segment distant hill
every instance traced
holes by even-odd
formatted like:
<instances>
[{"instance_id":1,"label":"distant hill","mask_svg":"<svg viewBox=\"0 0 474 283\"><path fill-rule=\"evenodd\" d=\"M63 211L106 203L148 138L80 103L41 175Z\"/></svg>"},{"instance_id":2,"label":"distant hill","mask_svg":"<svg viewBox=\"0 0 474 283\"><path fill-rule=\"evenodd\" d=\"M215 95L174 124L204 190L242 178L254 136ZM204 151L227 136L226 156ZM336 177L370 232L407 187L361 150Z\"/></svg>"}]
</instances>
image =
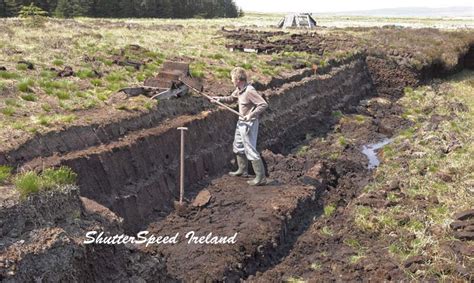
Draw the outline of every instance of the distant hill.
<instances>
[{"instance_id":1,"label":"distant hill","mask_svg":"<svg viewBox=\"0 0 474 283\"><path fill-rule=\"evenodd\" d=\"M436 8L416 7L407 7L399 8L379 9L370 10L352 11L344 12L328 13L312 13L315 15L334 15L341 16L345 15L350 16L370 16L393 17L474 17L474 6L461 6L457 7Z\"/></svg>"}]
</instances>

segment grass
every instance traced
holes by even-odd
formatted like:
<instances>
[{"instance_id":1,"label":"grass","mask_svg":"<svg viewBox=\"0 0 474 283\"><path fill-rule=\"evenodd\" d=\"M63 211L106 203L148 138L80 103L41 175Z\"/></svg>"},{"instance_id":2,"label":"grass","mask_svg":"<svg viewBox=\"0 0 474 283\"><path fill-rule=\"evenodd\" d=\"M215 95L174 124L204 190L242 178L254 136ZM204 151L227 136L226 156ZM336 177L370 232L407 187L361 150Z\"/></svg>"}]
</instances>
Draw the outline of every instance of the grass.
<instances>
[{"instance_id":1,"label":"grass","mask_svg":"<svg viewBox=\"0 0 474 283\"><path fill-rule=\"evenodd\" d=\"M21 76L18 74L13 72L5 71L0 71L0 78L5 79L17 79Z\"/></svg>"},{"instance_id":2,"label":"grass","mask_svg":"<svg viewBox=\"0 0 474 283\"><path fill-rule=\"evenodd\" d=\"M338 139L339 145L344 146L346 146L348 143L347 139L343 136L340 136Z\"/></svg>"},{"instance_id":3,"label":"grass","mask_svg":"<svg viewBox=\"0 0 474 283\"><path fill-rule=\"evenodd\" d=\"M357 264L361 259L366 257L365 255L361 254L356 254L358 255L354 255L350 256L349 261L352 264Z\"/></svg>"},{"instance_id":4,"label":"grass","mask_svg":"<svg viewBox=\"0 0 474 283\"><path fill-rule=\"evenodd\" d=\"M324 215L325 217L329 217L335 212L336 208L334 205L328 205L324 207Z\"/></svg>"},{"instance_id":5,"label":"grass","mask_svg":"<svg viewBox=\"0 0 474 283\"><path fill-rule=\"evenodd\" d=\"M373 215L373 211L371 208L364 206L357 206L354 211L355 219L355 223L358 228L362 231L371 231L375 228L375 224L370 218L371 215Z\"/></svg>"},{"instance_id":6,"label":"grass","mask_svg":"<svg viewBox=\"0 0 474 283\"><path fill-rule=\"evenodd\" d=\"M52 62L52 64L56 66L60 66L64 65L64 61L60 59L54 59Z\"/></svg>"},{"instance_id":7,"label":"grass","mask_svg":"<svg viewBox=\"0 0 474 283\"><path fill-rule=\"evenodd\" d=\"M307 282L302 279L303 278L297 277L289 277L289 278L283 281L283 282L290 283L304 283Z\"/></svg>"},{"instance_id":8,"label":"grass","mask_svg":"<svg viewBox=\"0 0 474 283\"><path fill-rule=\"evenodd\" d=\"M15 177L14 183L15 187L19 190L21 198L22 197L26 197L31 194L39 192L39 191L41 187L41 179L36 172L30 171L19 175Z\"/></svg>"},{"instance_id":9,"label":"grass","mask_svg":"<svg viewBox=\"0 0 474 283\"><path fill-rule=\"evenodd\" d=\"M60 167L62 168L55 169L49 168L45 170L41 173L41 177L43 182L43 187L47 189L53 188L54 186L71 184L75 183L77 176L70 168L64 167Z\"/></svg>"},{"instance_id":10,"label":"grass","mask_svg":"<svg viewBox=\"0 0 474 283\"><path fill-rule=\"evenodd\" d=\"M32 92L31 87L34 86L34 81L30 79L24 79L17 83L17 89L21 92Z\"/></svg>"},{"instance_id":11,"label":"grass","mask_svg":"<svg viewBox=\"0 0 474 283\"><path fill-rule=\"evenodd\" d=\"M36 120L37 123L42 126L47 127L57 124L69 124L76 120L77 116L73 114L66 115L58 114L51 115L47 114L49 115L40 115Z\"/></svg>"},{"instance_id":12,"label":"grass","mask_svg":"<svg viewBox=\"0 0 474 283\"><path fill-rule=\"evenodd\" d=\"M296 152L296 155L300 157L301 157L305 156L308 152L310 148L308 145L304 145L300 147L299 147Z\"/></svg>"},{"instance_id":13,"label":"grass","mask_svg":"<svg viewBox=\"0 0 474 283\"><path fill-rule=\"evenodd\" d=\"M38 117L38 123L43 126L48 126L53 122L53 118L50 116L45 115Z\"/></svg>"},{"instance_id":14,"label":"grass","mask_svg":"<svg viewBox=\"0 0 474 283\"><path fill-rule=\"evenodd\" d=\"M23 94L20 96L23 100L31 102L34 102L38 100L38 97L35 95L31 93L27 94Z\"/></svg>"},{"instance_id":15,"label":"grass","mask_svg":"<svg viewBox=\"0 0 474 283\"><path fill-rule=\"evenodd\" d=\"M71 98L70 94L66 91L62 90L59 90L54 93L54 94L58 99L63 100L67 100Z\"/></svg>"},{"instance_id":16,"label":"grass","mask_svg":"<svg viewBox=\"0 0 474 283\"><path fill-rule=\"evenodd\" d=\"M91 69L83 69L76 72L76 76L82 79L93 78L95 78L97 76L95 72Z\"/></svg>"},{"instance_id":17,"label":"grass","mask_svg":"<svg viewBox=\"0 0 474 283\"><path fill-rule=\"evenodd\" d=\"M0 184L2 184L6 182L11 175L12 168L8 166L2 165L0 167Z\"/></svg>"},{"instance_id":18,"label":"grass","mask_svg":"<svg viewBox=\"0 0 474 283\"><path fill-rule=\"evenodd\" d=\"M52 109L51 105L47 104L42 104L41 107L45 112L50 112Z\"/></svg>"},{"instance_id":19,"label":"grass","mask_svg":"<svg viewBox=\"0 0 474 283\"><path fill-rule=\"evenodd\" d=\"M386 248L390 256L402 265L404 261L413 256L422 255L428 259L427 271L408 275L414 279L423 281L424 276L430 273L442 274L446 281L457 281L465 279L448 268L441 272L436 271L439 266L454 267L469 261L469 257L447 253L443 250L442 245L453 241L453 235L449 226L455 213L472 208L474 189L474 147L473 141L474 113L474 71L464 71L443 81L437 89L427 86L414 89L406 88L404 97L398 101L406 110L407 118L413 122L413 126L399 133L394 139L392 144L384 148L383 155L384 161L377 169L374 180L368 187L370 191L384 190L389 183L397 182L403 194L388 192L385 199L399 202L394 206L375 208L356 205L353 209L353 219L360 232L372 235L373 241L387 244ZM448 117L435 128L431 127L431 119L432 115ZM355 249L359 244L355 242L344 242ZM454 140L459 146L449 149ZM452 107L461 103L464 107ZM359 258L350 258L351 263ZM436 202L429 199L435 198Z\"/></svg>"},{"instance_id":20,"label":"grass","mask_svg":"<svg viewBox=\"0 0 474 283\"><path fill-rule=\"evenodd\" d=\"M310 267L312 270L317 271L321 269L322 267L321 263L315 262L311 264Z\"/></svg>"},{"instance_id":21,"label":"grass","mask_svg":"<svg viewBox=\"0 0 474 283\"><path fill-rule=\"evenodd\" d=\"M333 232L328 226L324 226L321 230L321 232L320 230L321 235L329 237L333 236Z\"/></svg>"},{"instance_id":22,"label":"grass","mask_svg":"<svg viewBox=\"0 0 474 283\"><path fill-rule=\"evenodd\" d=\"M15 107L20 107L20 103L18 103L18 101L16 99L8 98L6 99L5 100L5 105Z\"/></svg>"},{"instance_id":23,"label":"grass","mask_svg":"<svg viewBox=\"0 0 474 283\"><path fill-rule=\"evenodd\" d=\"M16 67L16 69L22 71L26 71L28 68L29 67L25 64L17 64Z\"/></svg>"},{"instance_id":24,"label":"grass","mask_svg":"<svg viewBox=\"0 0 474 283\"><path fill-rule=\"evenodd\" d=\"M55 187L69 184L73 184L76 182L77 174L73 172L70 168L66 167L61 167L56 169L51 168L45 169L40 175L36 172L32 171L25 172L17 175L14 179L14 184L16 188L20 193L20 196L23 198L35 193L42 191L54 189Z\"/></svg>"},{"instance_id":25,"label":"grass","mask_svg":"<svg viewBox=\"0 0 474 283\"><path fill-rule=\"evenodd\" d=\"M336 118L337 119L341 118L342 116L343 118L343 113L341 111L337 110L337 111L332 112L332 116Z\"/></svg>"},{"instance_id":26,"label":"grass","mask_svg":"<svg viewBox=\"0 0 474 283\"><path fill-rule=\"evenodd\" d=\"M2 109L1 112L3 115L8 116L13 116L15 113L16 112L14 108L10 106L7 107Z\"/></svg>"},{"instance_id":27,"label":"grass","mask_svg":"<svg viewBox=\"0 0 474 283\"><path fill-rule=\"evenodd\" d=\"M30 28L17 19L0 19L0 25L8 28L0 29L1 62L11 62L5 65L8 71L0 71L1 88L6 88L14 95L28 101L28 111L16 110L15 119L8 119L0 129L0 136L7 135L13 124L21 122L30 128L32 118L54 111L62 115L68 115L82 109L105 108L114 115L114 111L119 111L114 103L103 103L122 86L141 85L146 78L156 75L164 60L172 59L189 61L191 75L213 85L225 84L230 85L229 72L234 66L240 66L248 70L251 79L266 82L274 76L284 75L293 67L285 62L282 66L275 66L268 63L273 59L289 59L309 65L316 63L320 68L332 60L345 59L356 50L332 50L323 56L300 52L296 52L289 47L287 51L275 54L251 54L239 52L230 52L225 46L229 40L222 38L221 27L236 28L244 26L266 31L274 30L271 26L277 22L282 15L274 14L257 14L249 13L244 18L203 20L199 19L178 20L162 19L112 19L105 21L100 19L76 18L67 30L63 29L65 22L61 20L47 20L43 28L35 30L33 36ZM453 50L458 54L466 40L466 35L460 32L442 32L427 30L419 31L390 29L371 29L367 30L347 29L341 30L327 29L324 33L339 34L345 38L349 35L358 38L364 47L370 42L375 42L374 46L406 49L410 42L421 46L419 50L421 55L413 59L422 66L426 63L422 57L437 59L451 63L455 57ZM320 21L321 25L339 24L343 22L353 21L379 25L388 20L382 19L375 20L358 17L322 17ZM113 57L122 54L130 60L147 63L139 69L113 64ZM75 72L75 77L59 78L53 68L59 69L66 65L72 67ZM15 62L24 59L37 63L34 70L25 70L24 63L17 67ZM411 24L433 24L435 20L396 19ZM47 104L53 105L52 98L60 106L48 111L41 106ZM454 21L442 19L442 23L465 25L466 21L458 20ZM130 47L131 44L139 44L142 48L137 52ZM129 108L143 107L143 103L139 101ZM439 42L448 42L443 49L439 48ZM276 37L271 40L286 39L286 35ZM167 29L168 25L184 27ZM18 54L28 54L28 58L23 58ZM79 91L90 95L76 95ZM30 133L26 130L20 134L28 135ZM0 104L6 98L0 96ZM92 122L98 117L90 117ZM104 75L99 77L95 71ZM126 28L133 24L133 29ZM296 30L291 32L300 33Z\"/></svg>"}]
</instances>

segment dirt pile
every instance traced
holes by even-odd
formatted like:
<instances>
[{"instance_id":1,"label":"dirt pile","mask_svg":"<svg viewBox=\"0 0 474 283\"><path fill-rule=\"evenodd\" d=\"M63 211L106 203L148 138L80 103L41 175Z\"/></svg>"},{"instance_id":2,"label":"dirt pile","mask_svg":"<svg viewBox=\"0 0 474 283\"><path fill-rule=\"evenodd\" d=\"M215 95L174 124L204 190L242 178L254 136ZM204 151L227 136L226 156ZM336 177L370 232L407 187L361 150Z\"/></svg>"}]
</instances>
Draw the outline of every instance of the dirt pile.
<instances>
[{"instance_id":1,"label":"dirt pile","mask_svg":"<svg viewBox=\"0 0 474 283\"><path fill-rule=\"evenodd\" d=\"M355 50L356 44L355 38L347 34L343 37L335 36L322 36L315 32L292 34L285 32L271 32L242 29L237 30L222 30L223 35L228 39L232 39L234 43L225 44L227 48L240 51L251 50L260 53L265 53L270 54L289 50L291 51L306 52L314 54L322 55L326 52L343 49L344 50Z\"/></svg>"},{"instance_id":2,"label":"dirt pile","mask_svg":"<svg viewBox=\"0 0 474 283\"><path fill-rule=\"evenodd\" d=\"M425 81L433 77L445 76L464 67L472 66L472 53L470 49L474 42L474 32L445 32L435 29L426 28L422 29L403 29L388 26L380 28L356 28L336 29L329 32L323 30L315 32L298 33L272 32L243 29L235 30L222 30L221 33L230 41L225 46L231 50L235 50L262 53L277 53L286 51L301 52L322 56L321 58L342 57L359 52L384 60L388 64L395 64L401 69L410 69L418 75L417 79ZM269 64L274 65L289 64L296 68L304 67L302 63L306 63L322 65L324 60L312 62L300 62L286 59L272 59ZM410 83L410 78L401 78ZM443 46L442 50L437 46Z\"/></svg>"},{"instance_id":3,"label":"dirt pile","mask_svg":"<svg viewBox=\"0 0 474 283\"><path fill-rule=\"evenodd\" d=\"M134 249L123 246L114 246L91 244L86 246L83 242L87 231L108 231L105 233L118 234L124 233L121 227L122 220L117 217L106 208L93 201L79 197L79 189L75 187L63 187L56 190L41 193L20 201L14 197L4 200L0 204L0 235L2 240L0 247L0 281L5 282L59 281L78 282L86 281L147 280L169 280L166 273L160 257L141 254Z\"/></svg>"}]
</instances>

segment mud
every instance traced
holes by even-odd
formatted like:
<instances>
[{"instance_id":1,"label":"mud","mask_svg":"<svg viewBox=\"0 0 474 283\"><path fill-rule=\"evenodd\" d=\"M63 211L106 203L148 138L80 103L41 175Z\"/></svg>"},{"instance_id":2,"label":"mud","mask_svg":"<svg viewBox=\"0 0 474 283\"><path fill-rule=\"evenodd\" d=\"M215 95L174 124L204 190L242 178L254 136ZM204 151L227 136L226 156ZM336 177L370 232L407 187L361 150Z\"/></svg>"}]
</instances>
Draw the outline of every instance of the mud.
<instances>
[{"instance_id":1,"label":"mud","mask_svg":"<svg viewBox=\"0 0 474 283\"><path fill-rule=\"evenodd\" d=\"M226 47L235 50L245 51L243 49L250 49L255 50L259 53L266 53L270 54L287 50L290 46L292 51L308 52L314 54L323 55L325 50L334 49L344 44L345 49L354 49L355 45L355 41L352 36L345 35L345 38L333 37L324 37L314 32L310 33L292 34L280 31L276 32L255 31L246 29L240 29L238 30L223 30L222 33L226 38L234 40L236 42L227 44ZM271 37L275 38L273 41Z\"/></svg>"},{"instance_id":2,"label":"mud","mask_svg":"<svg viewBox=\"0 0 474 283\"><path fill-rule=\"evenodd\" d=\"M378 135L378 127L373 120L367 120L362 123L348 122L351 126L343 125L326 136L324 142L319 139L315 139L308 142L309 150L303 156L304 163L322 162L326 166L328 173L325 179L327 186L320 198L321 206L334 205L335 209L332 215L314 218L307 230L298 237L289 253L280 261L259 273L253 274L247 280L251 282L274 282L296 278L318 281L339 281L361 281L369 279L377 281L405 279L403 271L399 269L397 265L389 260L390 258L384 249L370 249L374 254L365 254L367 261L362 261L355 266L350 260L352 256L357 255L357 250L345 244L358 231L350 220L351 216L347 208L353 201L359 197L364 186L370 182L371 178L368 167L368 161L361 151L363 144L373 142L373 137ZM347 138L356 137L355 143L337 146L339 142L339 133ZM336 151L335 147L343 150L335 159L326 153ZM307 175L312 171L309 170L299 175ZM382 258L389 259L381 262ZM367 205L374 205L371 201ZM370 243L370 238L365 240Z\"/></svg>"},{"instance_id":3,"label":"mud","mask_svg":"<svg viewBox=\"0 0 474 283\"><path fill-rule=\"evenodd\" d=\"M316 202L319 192L317 187L290 184L270 185L261 190L257 190L243 184L244 180L227 177L223 177L213 181L211 185L205 188L211 193L211 202L204 208L191 210L184 213L173 213L158 223L149 225L149 230L158 235L173 235L180 232L181 241L175 245L153 246L146 250L152 254L161 254L165 255L168 271L172 277L186 282L199 280L216 281L214 280L234 281L267 265L272 264L274 258L278 258L282 250L278 248L285 243L292 242L305 217L309 216L306 212L312 208ZM184 235L193 230L198 236L205 236L211 232L220 236L233 236L236 232L236 243L231 245L211 245L189 244Z\"/></svg>"},{"instance_id":4,"label":"mud","mask_svg":"<svg viewBox=\"0 0 474 283\"><path fill-rule=\"evenodd\" d=\"M389 139L385 139L381 141L374 144L363 145L362 152L368 158L369 162L368 169L373 169L377 167L380 163L379 157L377 155L377 151L384 146L390 143L392 141Z\"/></svg>"},{"instance_id":5,"label":"mud","mask_svg":"<svg viewBox=\"0 0 474 283\"><path fill-rule=\"evenodd\" d=\"M36 281L59 282L93 282L116 281L158 280L167 281L171 279L166 275L166 270L161 257L146 255L126 246L88 245L83 244L85 232L97 230L115 234L122 234L121 220L107 209L88 199L79 197L79 189L75 187L63 187L52 191L39 193L23 201L12 198L1 202L0 217L1 236L0 249L0 281L5 282L31 282Z\"/></svg>"},{"instance_id":6,"label":"mud","mask_svg":"<svg viewBox=\"0 0 474 283\"><path fill-rule=\"evenodd\" d=\"M73 67L67 66L65 66L63 70L60 70L57 74L58 77L67 77L74 76L75 74L75 73L72 68Z\"/></svg>"},{"instance_id":7,"label":"mud","mask_svg":"<svg viewBox=\"0 0 474 283\"><path fill-rule=\"evenodd\" d=\"M97 201L123 217L126 232L138 231L154 218L168 214L173 208L173 202L178 193L178 175L179 132L175 129L180 126L188 127L187 140L191 141L187 146L187 172L185 182L186 187L210 176L215 176L226 170L233 155L229 149L233 140L235 118L232 113L220 109L212 112L202 112L193 116L184 116L164 121L156 127L129 133L119 140L81 150L35 159L24 164L22 168L39 168L64 165L71 167L79 176L78 184L81 188L81 195ZM322 134L330 128L332 113L335 109L349 109L360 100L369 96L374 92L368 80L368 69L361 59L333 69L330 73L312 78L307 78L297 83L292 83L277 91L266 91L270 107L267 114L261 121L260 148L268 148L277 153L282 152L303 140L307 132L316 132Z\"/></svg>"},{"instance_id":8,"label":"mud","mask_svg":"<svg viewBox=\"0 0 474 283\"><path fill-rule=\"evenodd\" d=\"M387 207L394 203L383 201L388 191L403 194L395 183L377 194L361 195L362 189L371 179L367 158L361 152L362 146L392 135L410 124L401 117L403 110L396 102L405 87L419 84L423 75L413 69L378 57L361 54L315 74L303 69L291 78L273 83L280 88L263 90L271 106L262 120L259 144L271 182L268 186L256 188L248 187L244 179L224 176L232 158L231 145L236 117L223 110L213 108L201 98L191 97L160 104L161 110L104 125L81 126L35 139L20 147L0 155L0 163L30 168L66 165L79 174L80 199L78 189L38 196L25 202L4 198L0 209L2 224L1 279L14 282L39 280L54 281L231 281L244 280L261 282L280 281L296 276L305 279L341 281L384 280L407 280L408 272L415 272L426 263L426 258L410 258L401 267L390 260L386 246L374 247L358 262L350 262L351 256L357 255L357 250L346 244L358 230L350 220L349 208L355 204L373 207ZM203 237L210 232L228 237L238 232L235 245L190 245L182 238L180 244L131 247L127 246L83 245L85 231L104 230L112 233L134 233L144 228L157 235L180 233L181 237L191 230ZM179 132L177 126L189 126L186 160L186 200L190 204L200 191L207 190L211 197L204 206L175 207L178 191ZM457 217L459 222L454 228L462 240L469 240L471 220L469 215ZM469 246L455 242L445 244L454 253L470 253ZM368 115L363 122L341 119L337 112L350 117L356 114ZM335 204L335 210L330 217L323 214L323 208L328 204ZM370 247L371 238L369 234L360 244ZM460 265L458 273L469 273ZM351 142L341 142L341 135Z\"/></svg>"},{"instance_id":9,"label":"mud","mask_svg":"<svg viewBox=\"0 0 474 283\"><path fill-rule=\"evenodd\" d=\"M347 219L347 215L342 216L337 213L335 219L322 216L323 207L329 203L337 203L337 211L342 211L370 180L368 161L360 150L363 144L371 142L374 136L378 136L378 126L370 119L361 124L354 121L342 123L336 119L334 123L341 126L322 134L326 137L323 143L320 138L313 138L305 143L310 149L304 154L281 154L266 150L262 153L272 184L263 188L250 188L245 185L245 179L238 179L225 176L214 178L209 186L204 187L211 192L211 203L205 208L184 213L174 212L158 223L151 224L148 228L160 234L164 231L185 232L195 230L205 235L208 231L238 232L242 237L235 245L222 247L192 246L186 244L158 247L147 249L151 254L160 253L166 256L170 275L186 282L199 280L216 281L232 281L243 279L260 282L276 282L287 279L284 274L301 275L305 278L326 278L338 280L333 274L346 274L343 280L361 280L365 278L377 278L376 273L389 272L395 278L403 278L403 271L388 269L394 266L380 267L374 273L354 272L349 263L340 269L308 274L300 273L299 266L308 266L309 259L322 251L332 254L327 257L337 262L355 253L347 248L339 252L341 240L329 238L318 232L330 223L337 226L337 232L348 237L354 233L354 229L340 227ZM279 212L282 205L289 207L294 215L284 218L285 226L278 222ZM355 143L339 148L338 143L339 132L350 138L358 137ZM367 106L371 112L373 108L386 113L391 104L379 104L375 102ZM296 191L299 198L308 199L302 209L292 204ZM336 160L326 154L333 150L342 151ZM182 262L188 258L197 259L189 262L184 271ZM315 193L305 196L308 190ZM314 133L317 137L318 131L307 131ZM282 148L292 148L289 144ZM283 235L279 237L275 241L275 235ZM252 215L247 215L250 209ZM314 124L304 122L300 124Z\"/></svg>"}]
</instances>

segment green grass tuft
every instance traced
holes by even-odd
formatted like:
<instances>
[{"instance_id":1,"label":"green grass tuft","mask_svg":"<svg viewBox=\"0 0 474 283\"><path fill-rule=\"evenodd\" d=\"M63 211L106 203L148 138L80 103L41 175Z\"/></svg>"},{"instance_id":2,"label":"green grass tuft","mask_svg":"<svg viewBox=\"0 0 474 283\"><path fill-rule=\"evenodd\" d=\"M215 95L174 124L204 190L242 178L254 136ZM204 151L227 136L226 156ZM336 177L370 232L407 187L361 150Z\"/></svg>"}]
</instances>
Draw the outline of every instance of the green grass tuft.
<instances>
[{"instance_id":1,"label":"green grass tuft","mask_svg":"<svg viewBox=\"0 0 474 283\"><path fill-rule=\"evenodd\" d=\"M42 183L42 187L45 189L51 189L57 186L70 184L74 184L76 182L77 174L73 172L70 168L66 167L61 167L57 169L49 168L43 171L41 175Z\"/></svg>"},{"instance_id":2,"label":"green grass tuft","mask_svg":"<svg viewBox=\"0 0 474 283\"><path fill-rule=\"evenodd\" d=\"M1 111L3 115L4 114L6 116L13 116L15 113L16 112L14 108L10 106L9 106L5 108L4 107Z\"/></svg>"},{"instance_id":3,"label":"green grass tuft","mask_svg":"<svg viewBox=\"0 0 474 283\"><path fill-rule=\"evenodd\" d=\"M324 207L324 215L327 217L329 217L335 212L336 208L334 205L328 205Z\"/></svg>"},{"instance_id":4,"label":"green grass tuft","mask_svg":"<svg viewBox=\"0 0 474 283\"><path fill-rule=\"evenodd\" d=\"M338 110L339 111L336 111L332 112L332 116L336 118L340 118L343 117L343 113L342 112Z\"/></svg>"},{"instance_id":5,"label":"green grass tuft","mask_svg":"<svg viewBox=\"0 0 474 283\"><path fill-rule=\"evenodd\" d=\"M8 98L5 100L5 104L8 106L17 107L21 106L20 105L17 101L16 99Z\"/></svg>"},{"instance_id":6,"label":"green grass tuft","mask_svg":"<svg viewBox=\"0 0 474 283\"><path fill-rule=\"evenodd\" d=\"M41 191L49 190L53 189L58 186L66 185L75 183L77 178L77 174L73 172L70 168L62 166L62 167L56 169L52 168L45 169L41 174L33 171L29 171L18 175L15 177L14 184L16 188L20 192L20 196L24 198L32 194Z\"/></svg>"},{"instance_id":7,"label":"green grass tuft","mask_svg":"<svg viewBox=\"0 0 474 283\"><path fill-rule=\"evenodd\" d=\"M33 193L38 193L41 187L41 179L36 172L32 171L29 171L16 176L14 183L15 187L19 190L20 194L21 197L25 197Z\"/></svg>"},{"instance_id":8,"label":"green grass tuft","mask_svg":"<svg viewBox=\"0 0 474 283\"><path fill-rule=\"evenodd\" d=\"M0 184L2 184L6 182L11 175L11 172L13 168L9 166L1 165L0 168Z\"/></svg>"},{"instance_id":9,"label":"green grass tuft","mask_svg":"<svg viewBox=\"0 0 474 283\"><path fill-rule=\"evenodd\" d=\"M56 92L54 93L57 98L61 100L67 100L71 98L70 93L69 95L68 91L62 90L56 90L58 91L54 91Z\"/></svg>"},{"instance_id":10,"label":"green grass tuft","mask_svg":"<svg viewBox=\"0 0 474 283\"><path fill-rule=\"evenodd\" d=\"M20 75L12 72L4 71L0 71L0 78L5 79L17 79L21 76Z\"/></svg>"},{"instance_id":11,"label":"green grass tuft","mask_svg":"<svg viewBox=\"0 0 474 283\"><path fill-rule=\"evenodd\" d=\"M52 117L47 115L43 115L38 118L38 120L39 124L43 126L49 126L53 121Z\"/></svg>"},{"instance_id":12,"label":"green grass tuft","mask_svg":"<svg viewBox=\"0 0 474 283\"><path fill-rule=\"evenodd\" d=\"M32 92L31 87L34 86L34 81L30 79L24 79L17 83L17 87L19 91L24 92Z\"/></svg>"},{"instance_id":13,"label":"green grass tuft","mask_svg":"<svg viewBox=\"0 0 474 283\"><path fill-rule=\"evenodd\" d=\"M24 94L20 96L23 100L32 102L37 101L37 96L33 94L29 93L31 94Z\"/></svg>"},{"instance_id":14,"label":"green grass tuft","mask_svg":"<svg viewBox=\"0 0 474 283\"><path fill-rule=\"evenodd\" d=\"M56 59L52 61L53 65L58 66L62 66L64 63L64 61L60 59Z\"/></svg>"},{"instance_id":15,"label":"green grass tuft","mask_svg":"<svg viewBox=\"0 0 474 283\"><path fill-rule=\"evenodd\" d=\"M76 72L76 76L82 79L93 78L97 77L96 76L96 74L93 70L89 69L83 69Z\"/></svg>"},{"instance_id":16,"label":"green grass tuft","mask_svg":"<svg viewBox=\"0 0 474 283\"><path fill-rule=\"evenodd\" d=\"M29 67L25 64L17 64L16 67L16 69L22 71L26 71L28 68Z\"/></svg>"}]
</instances>

